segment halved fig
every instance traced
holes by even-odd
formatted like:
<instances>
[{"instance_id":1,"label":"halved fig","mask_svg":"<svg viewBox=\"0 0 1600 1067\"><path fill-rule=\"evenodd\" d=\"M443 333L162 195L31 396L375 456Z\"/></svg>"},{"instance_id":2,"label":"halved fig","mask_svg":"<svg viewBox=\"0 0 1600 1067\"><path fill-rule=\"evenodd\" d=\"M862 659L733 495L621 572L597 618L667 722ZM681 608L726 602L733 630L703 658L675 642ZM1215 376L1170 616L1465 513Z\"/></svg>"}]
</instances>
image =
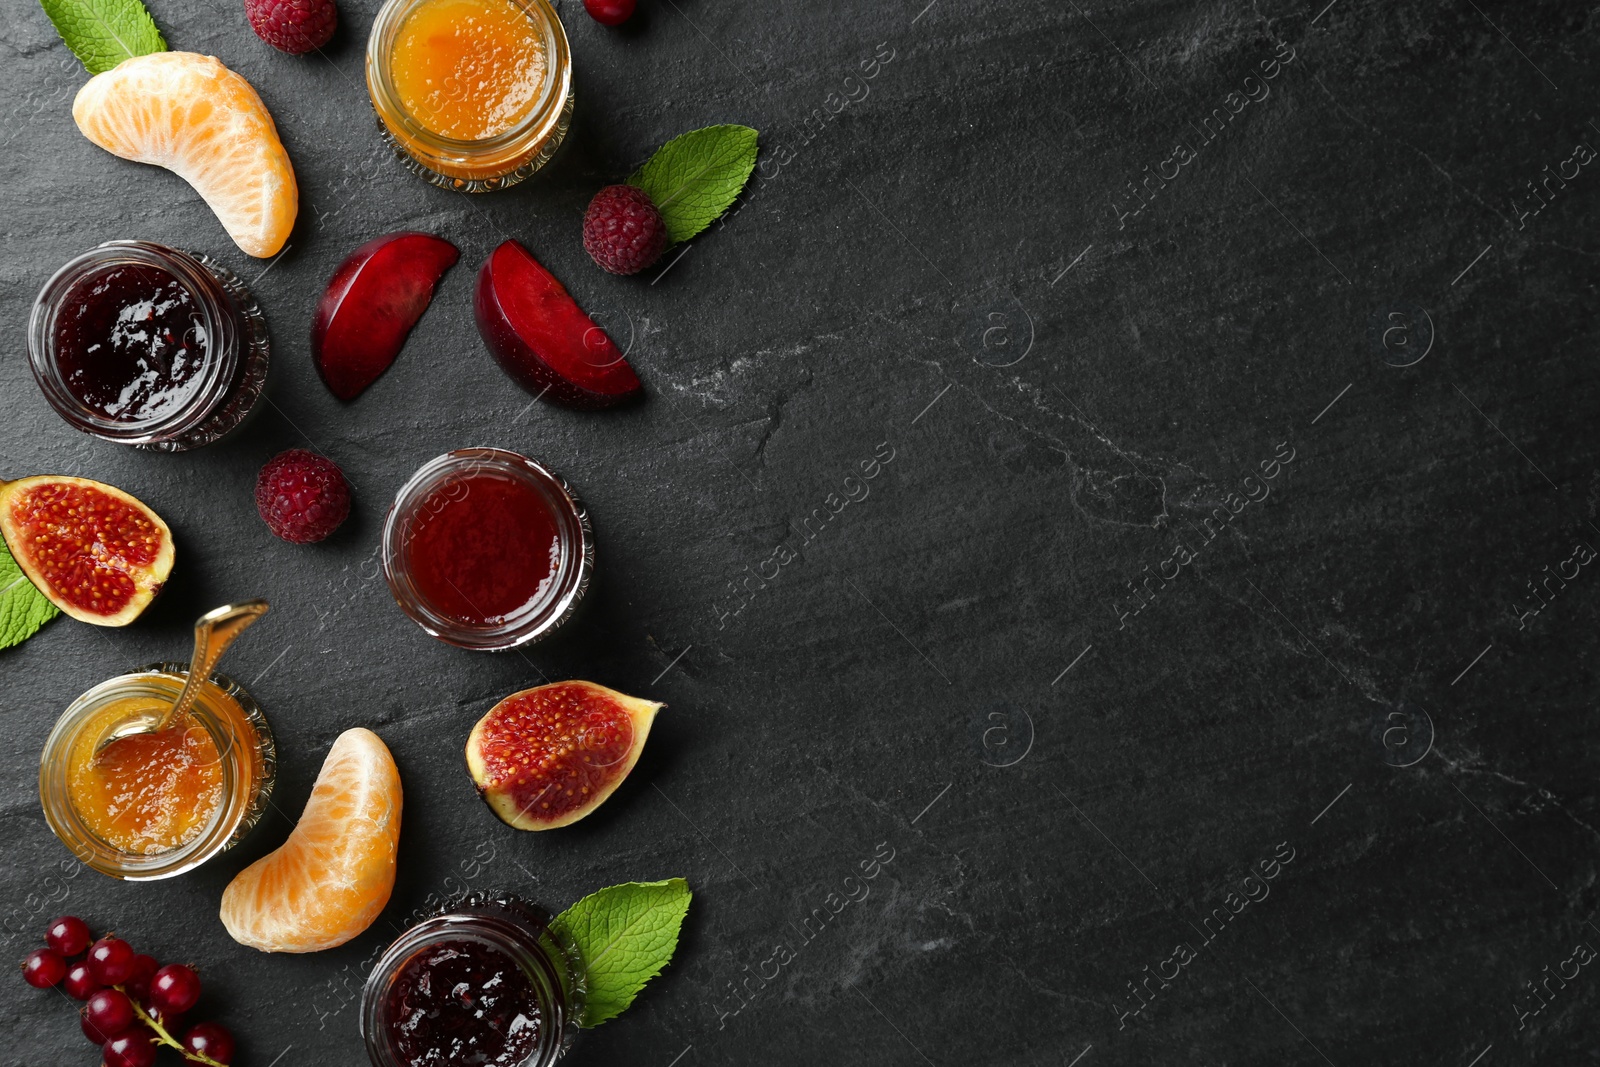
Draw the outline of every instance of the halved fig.
<instances>
[{"instance_id":1,"label":"halved fig","mask_svg":"<svg viewBox=\"0 0 1600 1067\"><path fill-rule=\"evenodd\" d=\"M479 331L491 353L504 370L530 392L573 407L596 408L617 404L643 392L639 379L611 338L582 310L557 280L517 241L509 239L496 248L481 268L475 290L474 309Z\"/></svg>"},{"instance_id":2,"label":"halved fig","mask_svg":"<svg viewBox=\"0 0 1600 1067\"><path fill-rule=\"evenodd\" d=\"M312 326L311 345L315 365L330 390L341 400L352 400L374 382L394 361L410 332L429 305L438 281L459 258L459 251L445 239L421 232L401 232L379 237L360 246L338 267L318 304Z\"/></svg>"},{"instance_id":3,"label":"halved fig","mask_svg":"<svg viewBox=\"0 0 1600 1067\"><path fill-rule=\"evenodd\" d=\"M131 495L112 486L88 479L62 476L36 476L0 483L0 533L25 576L52 602L71 617L99 626L121 627L138 617L163 587L173 566L175 552L170 529L160 517Z\"/></svg>"},{"instance_id":4,"label":"halved fig","mask_svg":"<svg viewBox=\"0 0 1600 1067\"><path fill-rule=\"evenodd\" d=\"M637 763L654 717L664 704L631 697L588 681L565 681L521 691L502 699L474 726L465 748L468 768L482 798L503 822L522 830L544 830L569 825L590 813L611 795Z\"/></svg>"}]
</instances>

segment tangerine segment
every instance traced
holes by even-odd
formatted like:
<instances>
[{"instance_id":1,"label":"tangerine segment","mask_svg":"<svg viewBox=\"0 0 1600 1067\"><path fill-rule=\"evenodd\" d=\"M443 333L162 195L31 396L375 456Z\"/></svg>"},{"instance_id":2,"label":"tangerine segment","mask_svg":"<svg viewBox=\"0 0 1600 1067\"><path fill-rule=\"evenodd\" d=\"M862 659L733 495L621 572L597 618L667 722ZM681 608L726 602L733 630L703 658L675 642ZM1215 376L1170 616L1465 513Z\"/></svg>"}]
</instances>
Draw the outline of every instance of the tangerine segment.
<instances>
[{"instance_id":1,"label":"tangerine segment","mask_svg":"<svg viewBox=\"0 0 1600 1067\"><path fill-rule=\"evenodd\" d=\"M263 258L275 255L286 242L298 212L298 193L293 169L268 111L253 87L215 58L187 52L163 52L128 59L111 70L95 76L76 94L72 117L89 140L120 157L167 168L186 180L213 210L241 251Z\"/></svg>"},{"instance_id":2,"label":"tangerine segment","mask_svg":"<svg viewBox=\"0 0 1600 1067\"><path fill-rule=\"evenodd\" d=\"M468 767L485 801L500 819L519 829L542 830L568 825L584 817L610 796L637 763L660 703L634 698L588 681L567 681L521 691L502 700L477 723L469 737L466 754Z\"/></svg>"},{"instance_id":3,"label":"tangerine segment","mask_svg":"<svg viewBox=\"0 0 1600 1067\"><path fill-rule=\"evenodd\" d=\"M12 554L26 575L51 601L74 618L99 625L122 626L136 618L165 583L175 556L170 530L158 516L132 496L111 486L87 479L51 476L37 476L0 484L0 529Z\"/></svg>"},{"instance_id":4,"label":"tangerine segment","mask_svg":"<svg viewBox=\"0 0 1600 1067\"><path fill-rule=\"evenodd\" d=\"M239 873L223 893L220 913L223 924L236 942L265 951L310 952L342 945L368 928L386 905L394 885L403 793L397 768L385 743L371 730L356 727L341 734L330 749L302 816L284 844Z\"/></svg>"}]
</instances>

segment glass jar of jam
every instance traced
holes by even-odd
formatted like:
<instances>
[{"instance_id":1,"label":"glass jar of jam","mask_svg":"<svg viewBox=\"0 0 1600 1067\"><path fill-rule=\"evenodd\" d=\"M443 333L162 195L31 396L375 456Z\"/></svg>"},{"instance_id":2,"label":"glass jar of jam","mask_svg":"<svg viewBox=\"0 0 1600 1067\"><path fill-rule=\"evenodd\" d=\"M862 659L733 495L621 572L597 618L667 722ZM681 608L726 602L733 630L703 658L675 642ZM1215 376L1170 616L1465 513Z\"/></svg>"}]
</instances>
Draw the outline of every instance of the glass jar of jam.
<instances>
[{"instance_id":1,"label":"glass jar of jam","mask_svg":"<svg viewBox=\"0 0 1600 1067\"><path fill-rule=\"evenodd\" d=\"M531 175L551 159L570 127L574 103L570 54L564 28L548 0L387 0L379 11L368 38L366 74L369 93L383 136L409 168L435 186L477 193L510 186Z\"/></svg>"},{"instance_id":2,"label":"glass jar of jam","mask_svg":"<svg viewBox=\"0 0 1600 1067\"><path fill-rule=\"evenodd\" d=\"M159 732L119 738L97 753L98 742L117 724L145 716L153 719L176 700L186 680L187 663L161 663L104 681L75 700L54 725L40 759L40 796L48 825L81 862L115 878L146 880L175 876L234 846L258 822L267 809L276 774L276 752L271 730L259 706L239 684L215 672L184 719Z\"/></svg>"},{"instance_id":3,"label":"glass jar of jam","mask_svg":"<svg viewBox=\"0 0 1600 1067\"><path fill-rule=\"evenodd\" d=\"M414 925L391 944L371 971L363 989L360 1024L371 1062L380 1067L548 1067L568 1049L581 1023L584 999L583 972L577 950L550 925L550 916L538 906L507 896L474 893L445 906L441 912Z\"/></svg>"},{"instance_id":4,"label":"glass jar of jam","mask_svg":"<svg viewBox=\"0 0 1600 1067\"><path fill-rule=\"evenodd\" d=\"M143 241L112 241L72 258L49 279L36 299L29 319L28 340L31 369L48 402L71 426L103 439L159 451L180 451L213 442L240 424L262 393L270 358L266 322L252 295L235 274L207 256Z\"/></svg>"},{"instance_id":5,"label":"glass jar of jam","mask_svg":"<svg viewBox=\"0 0 1600 1067\"><path fill-rule=\"evenodd\" d=\"M525 456L492 447L451 451L424 464L400 490L386 517L382 541L382 566L391 592L400 607L430 635L464 648L497 651L525 645L549 634L571 616L588 587L594 563L594 541L588 514L564 479Z\"/></svg>"}]
</instances>

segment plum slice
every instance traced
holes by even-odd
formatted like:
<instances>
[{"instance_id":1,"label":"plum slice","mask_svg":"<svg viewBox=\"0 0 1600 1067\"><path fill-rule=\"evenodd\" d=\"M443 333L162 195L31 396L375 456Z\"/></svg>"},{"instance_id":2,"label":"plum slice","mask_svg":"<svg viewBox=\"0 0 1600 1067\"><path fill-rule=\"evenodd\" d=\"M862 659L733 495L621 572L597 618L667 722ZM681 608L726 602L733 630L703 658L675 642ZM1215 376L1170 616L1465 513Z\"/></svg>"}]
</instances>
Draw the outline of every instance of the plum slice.
<instances>
[{"instance_id":1,"label":"plum slice","mask_svg":"<svg viewBox=\"0 0 1600 1067\"><path fill-rule=\"evenodd\" d=\"M573 407L596 408L614 405L642 393L642 384L613 341L574 301L562 285L518 242L509 239L496 248L480 269L474 299L475 318L485 343L503 370L530 392Z\"/></svg>"},{"instance_id":2,"label":"plum slice","mask_svg":"<svg viewBox=\"0 0 1600 1067\"><path fill-rule=\"evenodd\" d=\"M429 305L440 278L460 258L457 248L441 238L421 232L401 232L379 237L360 246L337 269L318 304L311 331L312 356L325 385L341 400L351 401L375 381L394 361L407 337Z\"/></svg>"}]
</instances>

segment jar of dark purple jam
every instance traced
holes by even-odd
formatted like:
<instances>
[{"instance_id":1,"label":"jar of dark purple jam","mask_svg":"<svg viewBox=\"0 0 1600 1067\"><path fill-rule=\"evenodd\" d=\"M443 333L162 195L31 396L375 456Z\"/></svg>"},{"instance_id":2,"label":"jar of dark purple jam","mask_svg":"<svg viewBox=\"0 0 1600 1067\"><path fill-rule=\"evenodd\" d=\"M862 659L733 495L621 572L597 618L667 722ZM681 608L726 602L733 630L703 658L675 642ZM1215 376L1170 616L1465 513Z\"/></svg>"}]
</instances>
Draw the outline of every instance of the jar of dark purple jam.
<instances>
[{"instance_id":1,"label":"jar of dark purple jam","mask_svg":"<svg viewBox=\"0 0 1600 1067\"><path fill-rule=\"evenodd\" d=\"M29 324L29 353L33 373L50 405L73 427L103 439L160 451L180 451L215 441L241 423L262 393L270 359L265 319L250 292L235 274L207 256L147 242L114 240L71 259L45 285L34 303Z\"/></svg>"},{"instance_id":2,"label":"jar of dark purple jam","mask_svg":"<svg viewBox=\"0 0 1600 1067\"><path fill-rule=\"evenodd\" d=\"M584 991L581 965L575 948L551 926L549 915L537 906L510 896L472 893L406 930L384 953L368 977L362 995L361 1030L374 1067L548 1067L571 1045L582 1018Z\"/></svg>"}]
</instances>

